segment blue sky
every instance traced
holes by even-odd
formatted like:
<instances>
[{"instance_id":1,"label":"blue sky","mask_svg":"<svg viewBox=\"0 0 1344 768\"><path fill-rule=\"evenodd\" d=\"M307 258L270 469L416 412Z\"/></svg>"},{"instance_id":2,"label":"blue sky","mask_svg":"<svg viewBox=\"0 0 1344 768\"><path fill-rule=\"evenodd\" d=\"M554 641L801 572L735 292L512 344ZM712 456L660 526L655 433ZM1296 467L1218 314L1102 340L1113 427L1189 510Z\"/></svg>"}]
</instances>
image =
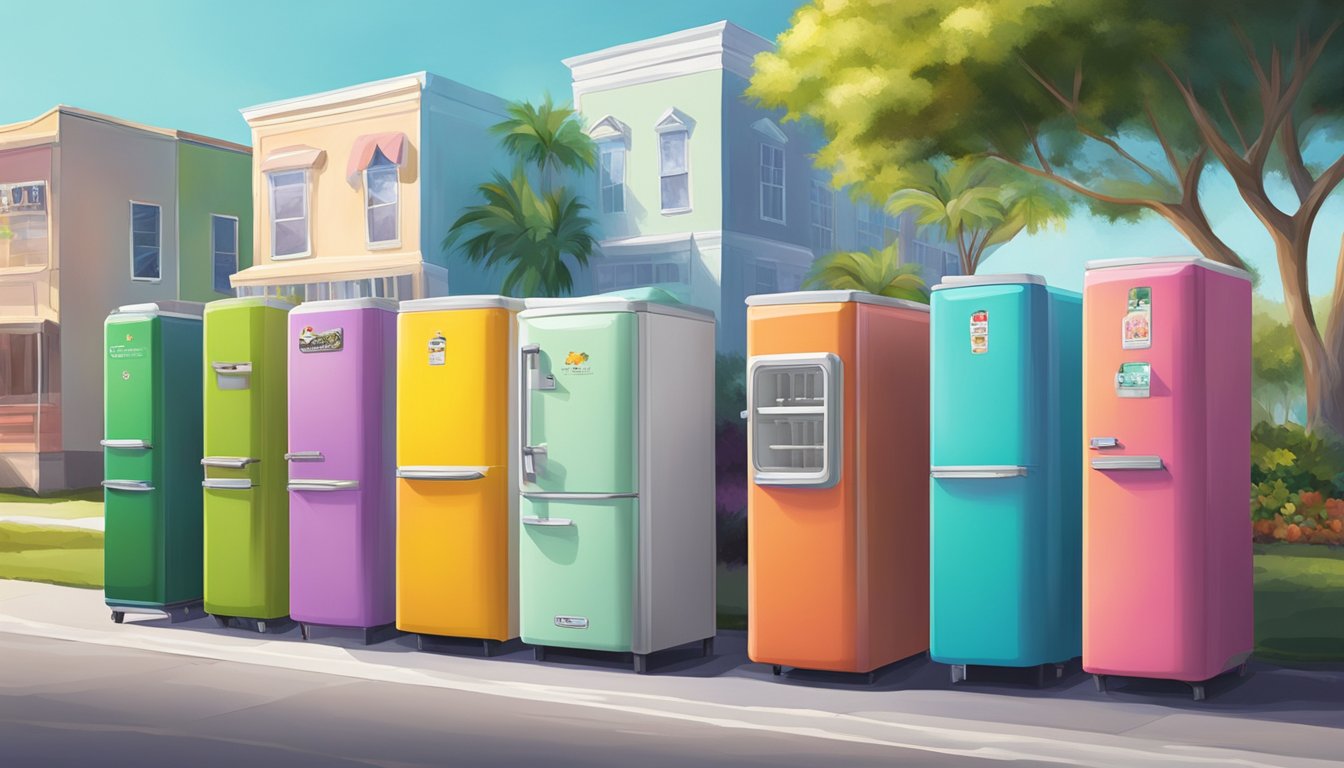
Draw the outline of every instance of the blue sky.
<instances>
[{"instance_id":1,"label":"blue sky","mask_svg":"<svg viewBox=\"0 0 1344 768\"><path fill-rule=\"evenodd\" d=\"M507 98L535 98L548 91L561 100L569 100L568 73L561 58L726 18L770 39L785 29L797 0L681 0L671 3L606 0L439 0L189 0L46 0L4 3L5 60L10 72L0 103L0 123L31 118L60 102L147 123L197 132L246 143L249 133L237 110L246 106L426 69ZM1062 230L1017 239L986 260L983 272L1038 272L1062 287L1080 288L1084 261L1095 258L1192 253L1191 247L1163 221L1153 218L1136 225L1112 225L1079 214ZM1217 230L1263 273L1261 292L1277 300L1282 294L1269 239L1222 174L1206 174L1206 208ZM1329 292L1344 225L1344 206L1337 195L1322 213L1312 244L1310 277L1315 293Z\"/></svg>"}]
</instances>

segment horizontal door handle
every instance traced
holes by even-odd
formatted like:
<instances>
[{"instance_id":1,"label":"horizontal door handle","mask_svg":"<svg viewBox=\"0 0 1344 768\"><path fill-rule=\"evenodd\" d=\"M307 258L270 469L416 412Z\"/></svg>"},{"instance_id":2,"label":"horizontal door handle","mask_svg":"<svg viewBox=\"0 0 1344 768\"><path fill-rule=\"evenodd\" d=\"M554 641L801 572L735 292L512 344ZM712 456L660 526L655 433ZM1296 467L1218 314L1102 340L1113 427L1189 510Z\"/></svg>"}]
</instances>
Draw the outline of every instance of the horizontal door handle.
<instances>
[{"instance_id":1,"label":"horizontal door handle","mask_svg":"<svg viewBox=\"0 0 1344 768\"><path fill-rule=\"evenodd\" d=\"M255 487L251 480L243 478L207 478L202 483L202 487L207 489L226 490L245 490Z\"/></svg>"},{"instance_id":2,"label":"horizontal door handle","mask_svg":"<svg viewBox=\"0 0 1344 768\"><path fill-rule=\"evenodd\" d=\"M110 490L115 490L133 492L147 492L154 491L155 487L150 483L143 481L121 480L104 480L101 484L103 488Z\"/></svg>"},{"instance_id":3,"label":"horizontal door handle","mask_svg":"<svg viewBox=\"0 0 1344 768\"><path fill-rule=\"evenodd\" d=\"M338 491L358 489L359 485L358 481L350 480L290 480L286 488L291 491Z\"/></svg>"},{"instance_id":4,"label":"horizontal door handle","mask_svg":"<svg viewBox=\"0 0 1344 768\"><path fill-rule=\"evenodd\" d=\"M102 447L118 449L130 449L147 450L152 447L147 441L135 439L105 439L99 441Z\"/></svg>"},{"instance_id":5,"label":"horizontal door handle","mask_svg":"<svg viewBox=\"0 0 1344 768\"><path fill-rule=\"evenodd\" d=\"M299 451L297 452L289 452L284 455L285 461L302 462L311 462L324 461L324 455L319 451Z\"/></svg>"},{"instance_id":6,"label":"horizontal door handle","mask_svg":"<svg viewBox=\"0 0 1344 768\"><path fill-rule=\"evenodd\" d=\"M1164 470L1164 463L1159 455L1136 455L1134 456L1116 456L1090 459L1090 466L1096 470Z\"/></svg>"},{"instance_id":7,"label":"horizontal door handle","mask_svg":"<svg viewBox=\"0 0 1344 768\"><path fill-rule=\"evenodd\" d=\"M406 466L397 468L396 477L403 479L465 481L483 479L488 473L488 467L459 467L437 466Z\"/></svg>"},{"instance_id":8,"label":"horizontal door handle","mask_svg":"<svg viewBox=\"0 0 1344 768\"><path fill-rule=\"evenodd\" d=\"M226 375L250 375L252 372L252 363L248 362L212 362L212 368L217 374Z\"/></svg>"},{"instance_id":9,"label":"horizontal door handle","mask_svg":"<svg viewBox=\"0 0 1344 768\"><path fill-rule=\"evenodd\" d=\"M1092 437L1089 442L1089 448L1094 449L1117 448L1119 445L1118 439L1113 437Z\"/></svg>"},{"instance_id":10,"label":"horizontal door handle","mask_svg":"<svg viewBox=\"0 0 1344 768\"><path fill-rule=\"evenodd\" d=\"M249 457L210 456L202 459L201 464L206 467L213 467L235 469L241 469L252 463L258 463L260 459Z\"/></svg>"},{"instance_id":11,"label":"horizontal door handle","mask_svg":"<svg viewBox=\"0 0 1344 768\"><path fill-rule=\"evenodd\" d=\"M930 468L930 476L934 478L953 479L992 479L1018 477L1026 476L1028 472L1028 467L1019 465L985 465L981 466L935 466Z\"/></svg>"},{"instance_id":12,"label":"horizontal door handle","mask_svg":"<svg viewBox=\"0 0 1344 768\"><path fill-rule=\"evenodd\" d=\"M638 492L605 493L559 492L535 492L523 490L522 494L524 498L543 500L571 500L575 501L588 500L601 500L631 498L638 498Z\"/></svg>"},{"instance_id":13,"label":"horizontal door handle","mask_svg":"<svg viewBox=\"0 0 1344 768\"><path fill-rule=\"evenodd\" d=\"M525 525L535 526L558 527L573 525L573 520L565 518L544 518L533 516L523 516L521 522Z\"/></svg>"}]
</instances>

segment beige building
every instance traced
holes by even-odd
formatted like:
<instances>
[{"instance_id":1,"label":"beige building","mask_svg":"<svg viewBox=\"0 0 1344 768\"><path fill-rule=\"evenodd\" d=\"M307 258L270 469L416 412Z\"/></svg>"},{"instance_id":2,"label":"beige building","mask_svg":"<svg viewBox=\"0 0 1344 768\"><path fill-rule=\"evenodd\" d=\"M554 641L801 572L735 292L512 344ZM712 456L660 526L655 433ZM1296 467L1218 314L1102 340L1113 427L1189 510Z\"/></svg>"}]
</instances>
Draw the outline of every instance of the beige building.
<instances>
[{"instance_id":1,"label":"beige building","mask_svg":"<svg viewBox=\"0 0 1344 768\"><path fill-rule=\"evenodd\" d=\"M477 202L474 187L502 168L496 139L486 129L504 118L504 101L427 72L247 108L241 112L253 131L254 266L235 275L232 283L239 295L291 294L307 300L369 296L409 298L458 292L469 285L494 290L475 266L460 270L463 281L459 286L441 242L461 209Z\"/></svg>"}]
</instances>

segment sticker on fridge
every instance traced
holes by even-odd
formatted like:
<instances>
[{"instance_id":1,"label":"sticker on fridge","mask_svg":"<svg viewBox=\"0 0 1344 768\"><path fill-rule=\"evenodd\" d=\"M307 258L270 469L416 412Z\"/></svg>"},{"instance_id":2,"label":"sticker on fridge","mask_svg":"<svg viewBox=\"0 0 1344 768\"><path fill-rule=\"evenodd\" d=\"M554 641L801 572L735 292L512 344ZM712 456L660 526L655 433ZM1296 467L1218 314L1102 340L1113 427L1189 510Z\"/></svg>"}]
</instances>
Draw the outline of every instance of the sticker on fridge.
<instances>
[{"instance_id":1,"label":"sticker on fridge","mask_svg":"<svg viewBox=\"0 0 1344 768\"><path fill-rule=\"evenodd\" d=\"M446 351L446 340L441 331L436 331L436 335L428 341L428 364L431 366L441 366L445 365Z\"/></svg>"},{"instance_id":2,"label":"sticker on fridge","mask_svg":"<svg viewBox=\"0 0 1344 768\"><path fill-rule=\"evenodd\" d=\"M299 351L303 353L331 352L343 350L343 328L338 328L316 332L312 326L306 326L299 335Z\"/></svg>"},{"instance_id":3,"label":"sticker on fridge","mask_svg":"<svg viewBox=\"0 0 1344 768\"><path fill-rule=\"evenodd\" d=\"M1126 312L1123 319L1122 348L1127 349L1145 349L1151 347L1152 324L1151 319L1152 304L1150 287L1138 287L1129 289Z\"/></svg>"},{"instance_id":4,"label":"sticker on fridge","mask_svg":"<svg viewBox=\"0 0 1344 768\"><path fill-rule=\"evenodd\" d=\"M1123 398L1148 398L1150 394L1151 366L1145 362L1126 362L1121 365L1116 376L1116 395Z\"/></svg>"},{"instance_id":5,"label":"sticker on fridge","mask_svg":"<svg viewBox=\"0 0 1344 768\"><path fill-rule=\"evenodd\" d=\"M976 310L971 314L969 330L972 354L985 354L988 350L988 310Z\"/></svg>"},{"instance_id":6,"label":"sticker on fridge","mask_svg":"<svg viewBox=\"0 0 1344 768\"><path fill-rule=\"evenodd\" d=\"M587 374L591 373L590 357L587 352L570 351L567 355L561 368L562 372L570 374Z\"/></svg>"}]
</instances>

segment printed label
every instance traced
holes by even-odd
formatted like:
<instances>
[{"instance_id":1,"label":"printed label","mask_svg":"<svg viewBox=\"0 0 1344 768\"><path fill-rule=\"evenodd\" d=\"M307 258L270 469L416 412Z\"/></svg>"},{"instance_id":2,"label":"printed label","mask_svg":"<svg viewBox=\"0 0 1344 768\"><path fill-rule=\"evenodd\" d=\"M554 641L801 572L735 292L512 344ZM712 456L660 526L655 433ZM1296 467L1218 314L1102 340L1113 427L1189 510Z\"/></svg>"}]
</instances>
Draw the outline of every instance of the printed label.
<instances>
[{"instance_id":1,"label":"printed label","mask_svg":"<svg viewBox=\"0 0 1344 768\"><path fill-rule=\"evenodd\" d=\"M125 359L142 358L146 356L147 352L146 348L142 346L125 344L112 345L108 349L108 356L112 359Z\"/></svg>"},{"instance_id":2,"label":"printed label","mask_svg":"<svg viewBox=\"0 0 1344 768\"><path fill-rule=\"evenodd\" d=\"M311 326L306 326L299 335L299 352L304 353L329 352L340 351L343 347L343 329L339 328L318 332Z\"/></svg>"},{"instance_id":3,"label":"printed label","mask_svg":"<svg viewBox=\"0 0 1344 768\"><path fill-rule=\"evenodd\" d=\"M431 366L441 366L445 365L446 353L446 340L441 331L436 331L436 335L428 341L428 364Z\"/></svg>"},{"instance_id":4,"label":"printed label","mask_svg":"<svg viewBox=\"0 0 1344 768\"><path fill-rule=\"evenodd\" d=\"M1126 362L1121 365L1116 377L1116 392L1119 397L1130 398L1148 398L1150 394L1151 367L1149 363L1143 362Z\"/></svg>"},{"instance_id":5,"label":"printed label","mask_svg":"<svg viewBox=\"0 0 1344 768\"><path fill-rule=\"evenodd\" d=\"M1126 312L1123 319L1122 338L1122 349L1145 349L1151 347L1152 324L1151 319L1151 290L1148 286L1129 289Z\"/></svg>"},{"instance_id":6,"label":"printed label","mask_svg":"<svg viewBox=\"0 0 1344 768\"><path fill-rule=\"evenodd\" d=\"M555 626L563 628L587 629L589 625L587 617L558 615L553 618Z\"/></svg>"},{"instance_id":7,"label":"printed label","mask_svg":"<svg viewBox=\"0 0 1344 768\"><path fill-rule=\"evenodd\" d=\"M561 368L562 373L580 375L592 373L589 355L585 352L570 351L567 355Z\"/></svg>"},{"instance_id":8,"label":"printed label","mask_svg":"<svg viewBox=\"0 0 1344 768\"><path fill-rule=\"evenodd\" d=\"M972 354L985 354L988 350L988 310L977 310L971 314L969 330Z\"/></svg>"}]
</instances>

